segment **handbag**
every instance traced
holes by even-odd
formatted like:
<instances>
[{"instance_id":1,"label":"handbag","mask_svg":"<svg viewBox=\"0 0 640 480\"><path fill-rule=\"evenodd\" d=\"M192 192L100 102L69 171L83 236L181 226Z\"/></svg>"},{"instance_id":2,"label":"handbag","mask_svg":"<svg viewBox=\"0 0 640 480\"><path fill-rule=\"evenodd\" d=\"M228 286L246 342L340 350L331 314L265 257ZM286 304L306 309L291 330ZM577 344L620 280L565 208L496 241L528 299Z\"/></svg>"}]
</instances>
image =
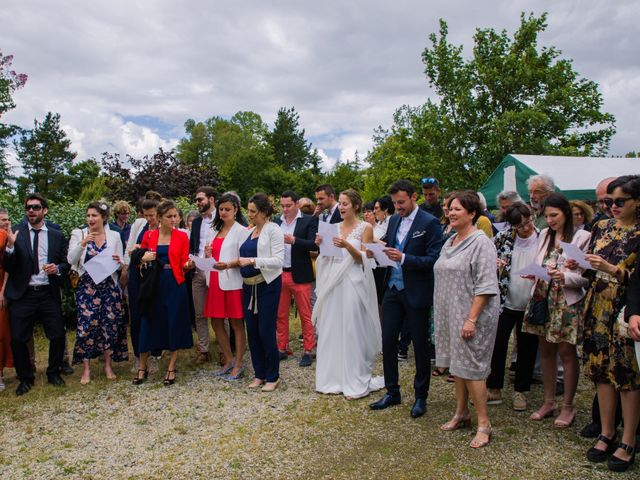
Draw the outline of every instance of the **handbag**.
<instances>
[{"instance_id":1,"label":"handbag","mask_svg":"<svg viewBox=\"0 0 640 480\"><path fill-rule=\"evenodd\" d=\"M549 282L549 288L548 288L545 296L539 299L534 299L529 312L527 321L530 325L543 326L545 325L548 317L549 312L548 297L551 287L551 282Z\"/></svg>"}]
</instances>

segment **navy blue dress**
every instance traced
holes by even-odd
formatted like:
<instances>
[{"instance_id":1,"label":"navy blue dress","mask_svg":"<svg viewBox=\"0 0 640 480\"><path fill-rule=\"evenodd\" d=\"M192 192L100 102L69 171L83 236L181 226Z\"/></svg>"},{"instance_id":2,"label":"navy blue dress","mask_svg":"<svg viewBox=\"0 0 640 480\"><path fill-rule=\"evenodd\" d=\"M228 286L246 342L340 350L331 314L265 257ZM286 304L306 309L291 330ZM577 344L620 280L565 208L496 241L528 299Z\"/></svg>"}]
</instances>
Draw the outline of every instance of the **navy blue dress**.
<instances>
[{"instance_id":1,"label":"navy blue dress","mask_svg":"<svg viewBox=\"0 0 640 480\"><path fill-rule=\"evenodd\" d=\"M170 268L162 268L152 316L142 314L141 319L139 351L143 353L155 350L165 350L174 351L193 347L193 342L189 312L186 282L178 285ZM168 253L169 245L158 245L156 258L163 266L169 264Z\"/></svg>"}]
</instances>

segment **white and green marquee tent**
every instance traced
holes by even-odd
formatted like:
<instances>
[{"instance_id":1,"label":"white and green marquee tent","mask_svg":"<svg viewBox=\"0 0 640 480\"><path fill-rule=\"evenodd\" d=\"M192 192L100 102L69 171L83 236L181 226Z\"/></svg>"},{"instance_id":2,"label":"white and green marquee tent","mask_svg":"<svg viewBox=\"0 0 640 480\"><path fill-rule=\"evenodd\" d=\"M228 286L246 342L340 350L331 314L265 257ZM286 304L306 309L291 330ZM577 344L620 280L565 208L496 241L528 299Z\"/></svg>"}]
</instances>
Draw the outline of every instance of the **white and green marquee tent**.
<instances>
[{"instance_id":1,"label":"white and green marquee tent","mask_svg":"<svg viewBox=\"0 0 640 480\"><path fill-rule=\"evenodd\" d=\"M502 190L517 190L521 197L528 201L529 197L526 182L530 176L538 174L546 174L554 179L557 189L570 199L595 200L595 188L598 182L605 178L631 174L640 174L640 158L585 157L547 156L508 154L483 185L480 190L486 198L489 208L496 208L496 197Z\"/></svg>"}]
</instances>

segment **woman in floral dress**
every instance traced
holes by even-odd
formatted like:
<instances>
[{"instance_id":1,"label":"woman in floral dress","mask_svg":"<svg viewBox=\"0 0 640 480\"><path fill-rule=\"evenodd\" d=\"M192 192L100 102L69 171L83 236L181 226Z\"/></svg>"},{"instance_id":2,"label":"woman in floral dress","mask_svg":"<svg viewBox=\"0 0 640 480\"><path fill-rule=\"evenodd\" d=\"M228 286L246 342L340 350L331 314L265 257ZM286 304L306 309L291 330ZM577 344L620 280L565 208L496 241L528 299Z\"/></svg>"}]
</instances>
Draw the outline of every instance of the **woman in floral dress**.
<instances>
[{"instance_id":1,"label":"woman in floral dress","mask_svg":"<svg viewBox=\"0 0 640 480\"><path fill-rule=\"evenodd\" d=\"M602 431L595 445L587 453L587 458L594 462L602 462L608 459L608 465L611 470L622 471L627 469L633 461L635 453L635 437L640 407L640 374L632 340L621 327L618 319L625 304L627 283L634 270L640 244L640 223L638 212L640 205L640 176L622 176L611 182L606 190L611 196L611 211L614 218L598 222L593 229L588 259L595 271L586 303L584 345L584 372L596 385L602 424ZM620 443L616 443L615 416L617 397L616 391L620 392L624 432Z\"/></svg>"},{"instance_id":2,"label":"woman in floral dress","mask_svg":"<svg viewBox=\"0 0 640 480\"><path fill-rule=\"evenodd\" d=\"M105 228L109 215L109 207L104 202L91 202L86 210L87 227L73 230L68 251L68 261L80 277L75 293L78 319L73 359L73 363L83 363L83 371L80 384L90 383L90 360L104 355L104 370L107 378L113 381L116 377L112 368L112 361L124 361L128 359L128 350L126 328L123 315L124 307L115 272L97 285L85 269L85 264L91 261L94 257L107 248L114 252L112 257L119 262L121 261L122 244L120 235Z\"/></svg>"}]
</instances>

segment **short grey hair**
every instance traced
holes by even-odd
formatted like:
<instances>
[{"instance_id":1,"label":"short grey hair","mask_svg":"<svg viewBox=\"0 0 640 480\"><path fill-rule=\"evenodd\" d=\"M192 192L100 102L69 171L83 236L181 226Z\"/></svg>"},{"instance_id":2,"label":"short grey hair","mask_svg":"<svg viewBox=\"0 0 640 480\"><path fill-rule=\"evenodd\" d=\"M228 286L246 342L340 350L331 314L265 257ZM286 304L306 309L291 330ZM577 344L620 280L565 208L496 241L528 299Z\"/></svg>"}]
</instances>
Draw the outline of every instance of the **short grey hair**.
<instances>
[{"instance_id":1,"label":"short grey hair","mask_svg":"<svg viewBox=\"0 0 640 480\"><path fill-rule=\"evenodd\" d=\"M501 201L506 201L517 202L522 201L521 197L517 191L505 190L504 190L497 195L496 199L496 203L500 204L498 203Z\"/></svg>"},{"instance_id":2,"label":"short grey hair","mask_svg":"<svg viewBox=\"0 0 640 480\"><path fill-rule=\"evenodd\" d=\"M555 183L553 179L549 175L545 174L539 174L537 175L533 175L528 178L526 182L528 190L532 184L538 182L543 183L546 190L550 192L555 192Z\"/></svg>"},{"instance_id":3,"label":"short grey hair","mask_svg":"<svg viewBox=\"0 0 640 480\"><path fill-rule=\"evenodd\" d=\"M0 214L7 214L8 216L8 212L9 213L7 209L3 208L0 207Z\"/></svg>"}]
</instances>

